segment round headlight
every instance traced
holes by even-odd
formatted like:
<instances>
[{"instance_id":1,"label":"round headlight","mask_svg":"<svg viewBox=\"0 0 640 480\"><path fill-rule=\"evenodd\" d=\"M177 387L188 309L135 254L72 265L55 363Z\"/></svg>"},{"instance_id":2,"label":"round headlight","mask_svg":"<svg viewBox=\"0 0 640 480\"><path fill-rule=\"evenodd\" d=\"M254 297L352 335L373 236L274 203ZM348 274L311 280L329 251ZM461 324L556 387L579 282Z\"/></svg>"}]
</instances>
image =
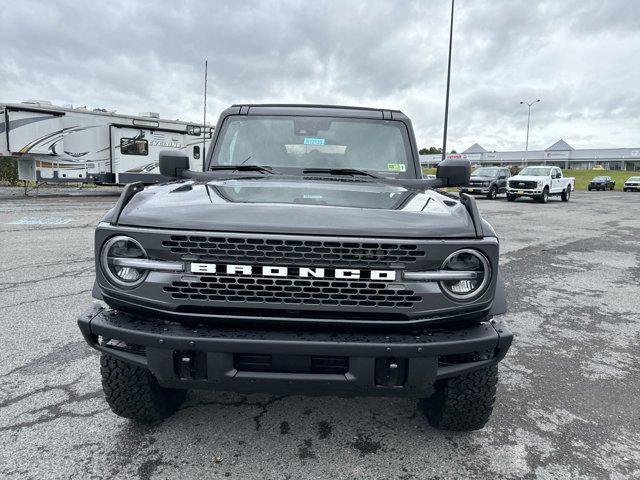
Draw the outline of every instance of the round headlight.
<instances>
[{"instance_id":1,"label":"round headlight","mask_svg":"<svg viewBox=\"0 0 640 480\"><path fill-rule=\"evenodd\" d=\"M134 287L143 282L147 274L147 270L124 265L120 264L119 260L124 259L146 259L147 255L141 244L132 238L125 236L117 236L109 239L103 246L101 252L101 264L104 272L110 281L116 285L124 287Z\"/></svg>"},{"instance_id":2,"label":"round headlight","mask_svg":"<svg viewBox=\"0 0 640 480\"><path fill-rule=\"evenodd\" d=\"M449 296L456 300L470 300L475 298L482 294L489 283L491 276L491 271L489 262L483 254L475 250L469 249L463 249L455 252L448 257L442 265L441 269L459 272L468 272L471 274L469 279L452 280L441 281L440 284L443 291Z\"/></svg>"}]
</instances>

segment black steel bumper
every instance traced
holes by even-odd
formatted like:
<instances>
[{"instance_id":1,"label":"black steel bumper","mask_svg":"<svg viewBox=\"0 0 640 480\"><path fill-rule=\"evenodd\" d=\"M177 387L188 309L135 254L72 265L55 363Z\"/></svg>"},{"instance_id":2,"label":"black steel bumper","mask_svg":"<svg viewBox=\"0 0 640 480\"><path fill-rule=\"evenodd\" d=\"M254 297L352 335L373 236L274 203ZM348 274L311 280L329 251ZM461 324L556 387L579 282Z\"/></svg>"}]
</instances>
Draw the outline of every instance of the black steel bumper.
<instances>
[{"instance_id":1,"label":"black steel bumper","mask_svg":"<svg viewBox=\"0 0 640 480\"><path fill-rule=\"evenodd\" d=\"M436 380L458 375L497 363L504 357L514 337L500 322L485 322L462 329L418 334L342 333L223 328L199 325L193 326L140 317L123 312L105 309L95 303L78 320L79 329L90 346L124 361L149 369L163 386L177 388L194 388L249 392L355 395L410 396L422 397L431 395ZM342 358L346 371L339 373L313 373L301 368L307 358ZM266 356L274 358L274 367L269 371L252 371L238 364L238 358L244 355ZM124 342L134 348L121 348L106 339Z\"/></svg>"}]
</instances>

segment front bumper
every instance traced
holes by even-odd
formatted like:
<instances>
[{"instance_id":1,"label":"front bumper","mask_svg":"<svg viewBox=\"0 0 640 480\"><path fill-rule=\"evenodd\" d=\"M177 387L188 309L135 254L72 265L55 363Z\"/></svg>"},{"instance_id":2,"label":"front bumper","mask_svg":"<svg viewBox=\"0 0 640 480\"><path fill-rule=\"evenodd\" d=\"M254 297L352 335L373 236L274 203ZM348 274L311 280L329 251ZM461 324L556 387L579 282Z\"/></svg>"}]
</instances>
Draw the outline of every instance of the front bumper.
<instances>
[{"instance_id":1,"label":"front bumper","mask_svg":"<svg viewBox=\"0 0 640 480\"><path fill-rule=\"evenodd\" d=\"M431 395L435 381L497 364L505 355L514 337L501 322L482 322L462 329L401 334L246 329L197 325L192 326L105 309L95 303L77 321L86 342L94 348L124 361L150 370L163 386L172 388L205 389L250 392L356 395L405 396L423 397ZM338 373L321 373L305 370L308 360L319 358L330 363L332 358L345 366L345 371ZM272 359L273 364L270 370L248 368L238 363L244 355Z\"/></svg>"},{"instance_id":2,"label":"front bumper","mask_svg":"<svg viewBox=\"0 0 640 480\"><path fill-rule=\"evenodd\" d=\"M508 195L518 196L533 197L541 196L544 190L540 189L513 189L509 187L507 190Z\"/></svg>"},{"instance_id":3,"label":"front bumper","mask_svg":"<svg viewBox=\"0 0 640 480\"><path fill-rule=\"evenodd\" d=\"M458 190L462 193L477 194L488 194L490 190L490 186L485 187L483 186L470 186L468 187L462 187Z\"/></svg>"}]
</instances>

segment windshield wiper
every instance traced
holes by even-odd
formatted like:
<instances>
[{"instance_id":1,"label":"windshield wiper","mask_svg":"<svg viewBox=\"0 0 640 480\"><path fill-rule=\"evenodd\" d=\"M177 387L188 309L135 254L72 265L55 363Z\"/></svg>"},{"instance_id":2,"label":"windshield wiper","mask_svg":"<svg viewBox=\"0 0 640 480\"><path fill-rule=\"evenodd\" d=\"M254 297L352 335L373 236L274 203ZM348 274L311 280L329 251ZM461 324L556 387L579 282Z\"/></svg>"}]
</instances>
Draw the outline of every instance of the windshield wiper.
<instances>
[{"instance_id":1,"label":"windshield wiper","mask_svg":"<svg viewBox=\"0 0 640 480\"><path fill-rule=\"evenodd\" d=\"M325 173L331 175L339 175L366 176L371 178L380 179L381 177L366 171L348 168L311 168L302 170L304 174L311 173Z\"/></svg>"},{"instance_id":2,"label":"windshield wiper","mask_svg":"<svg viewBox=\"0 0 640 480\"><path fill-rule=\"evenodd\" d=\"M228 171L226 170L235 171L255 171L263 173L275 174L279 173L269 166L251 165L246 165L242 164L240 165L215 165L210 167L209 171Z\"/></svg>"}]
</instances>

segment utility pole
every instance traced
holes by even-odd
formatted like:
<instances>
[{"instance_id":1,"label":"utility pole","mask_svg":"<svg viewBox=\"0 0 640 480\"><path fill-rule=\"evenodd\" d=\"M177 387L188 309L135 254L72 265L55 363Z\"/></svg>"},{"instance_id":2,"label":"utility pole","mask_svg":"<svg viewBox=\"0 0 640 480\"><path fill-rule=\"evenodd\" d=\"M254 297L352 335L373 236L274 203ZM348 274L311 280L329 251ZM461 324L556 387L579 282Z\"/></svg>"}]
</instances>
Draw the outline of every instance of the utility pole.
<instances>
[{"instance_id":1,"label":"utility pole","mask_svg":"<svg viewBox=\"0 0 640 480\"><path fill-rule=\"evenodd\" d=\"M525 166L528 158L528 151L529 135L530 123L531 107L536 103L540 102L540 99L531 102L521 101L520 102L521 106L523 104L528 106L528 110L527 125L526 134L525 157Z\"/></svg>"},{"instance_id":2,"label":"utility pole","mask_svg":"<svg viewBox=\"0 0 640 480\"><path fill-rule=\"evenodd\" d=\"M444 127L443 140L442 155L441 159L445 160L446 156L447 142L448 114L449 106L450 82L451 71L452 49L453 24L454 18L454 0L452 0L451 3L450 34L449 43L448 59L447 80L446 95L445 106Z\"/></svg>"}]
</instances>

